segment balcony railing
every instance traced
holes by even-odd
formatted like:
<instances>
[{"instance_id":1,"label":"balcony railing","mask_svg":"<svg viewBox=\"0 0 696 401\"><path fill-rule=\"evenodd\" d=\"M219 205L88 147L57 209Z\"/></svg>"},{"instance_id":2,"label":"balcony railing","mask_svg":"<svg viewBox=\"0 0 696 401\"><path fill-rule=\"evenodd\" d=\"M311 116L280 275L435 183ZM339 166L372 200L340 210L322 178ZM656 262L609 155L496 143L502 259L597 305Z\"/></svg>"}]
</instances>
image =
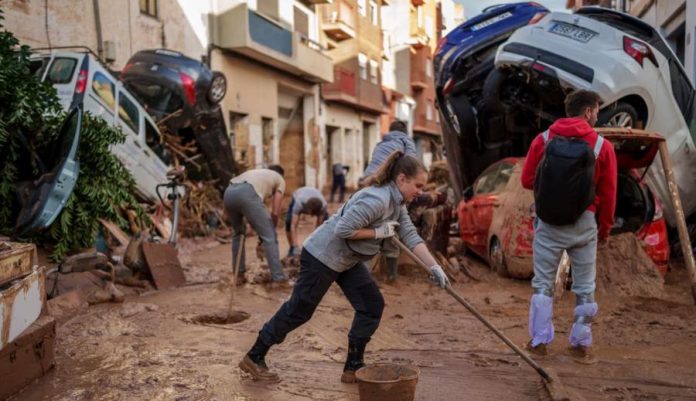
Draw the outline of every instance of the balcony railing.
<instances>
[{"instance_id":1,"label":"balcony railing","mask_svg":"<svg viewBox=\"0 0 696 401\"><path fill-rule=\"evenodd\" d=\"M328 36L337 41L341 41L347 39L355 37L356 17L356 12L355 5L346 0L337 0L332 4L321 6L322 29Z\"/></svg>"},{"instance_id":2,"label":"balcony railing","mask_svg":"<svg viewBox=\"0 0 696 401\"><path fill-rule=\"evenodd\" d=\"M339 67L334 67L334 82L328 83L322 85L322 92L325 98L333 100L339 100L339 98L345 98L346 101L357 102L357 96L356 73L345 68Z\"/></svg>"},{"instance_id":3,"label":"balcony railing","mask_svg":"<svg viewBox=\"0 0 696 401\"><path fill-rule=\"evenodd\" d=\"M422 48L417 49L411 53L410 68L411 66L410 73L411 85L414 90L422 90L433 85L433 73L432 60L430 56L430 50L427 46Z\"/></svg>"},{"instance_id":4,"label":"balcony railing","mask_svg":"<svg viewBox=\"0 0 696 401\"><path fill-rule=\"evenodd\" d=\"M353 69L350 63L345 66L334 66L334 82L322 84L322 95L325 100L337 102L362 110L378 114L382 112L382 95L381 86L377 83L373 83L370 78L366 79L360 78L357 68Z\"/></svg>"}]
</instances>

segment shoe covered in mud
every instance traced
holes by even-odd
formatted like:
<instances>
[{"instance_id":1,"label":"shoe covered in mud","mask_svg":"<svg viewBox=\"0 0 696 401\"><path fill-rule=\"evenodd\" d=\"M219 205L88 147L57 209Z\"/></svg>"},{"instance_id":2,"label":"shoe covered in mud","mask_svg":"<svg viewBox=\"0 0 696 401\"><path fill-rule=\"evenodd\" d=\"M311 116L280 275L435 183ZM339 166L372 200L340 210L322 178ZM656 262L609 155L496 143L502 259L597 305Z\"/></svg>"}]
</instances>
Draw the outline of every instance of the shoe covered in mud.
<instances>
[{"instance_id":1,"label":"shoe covered in mud","mask_svg":"<svg viewBox=\"0 0 696 401\"><path fill-rule=\"evenodd\" d=\"M244 275L242 274L241 274L237 276L236 281L236 285L239 286L243 286L243 285L248 283L248 281Z\"/></svg>"},{"instance_id":2,"label":"shoe covered in mud","mask_svg":"<svg viewBox=\"0 0 696 401\"><path fill-rule=\"evenodd\" d=\"M594 355L594 353L590 347L580 346L569 346L568 350L570 354L573 358L575 362L582 364L586 364L590 365L592 364L596 364L598 361Z\"/></svg>"},{"instance_id":3,"label":"shoe covered in mud","mask_svg":"<svg viewBox=\"0 0 696 401\"><path fill-rule=\"evenodd\" d=\"M240 369L245 372L251 375L254 380L266 381L273 382L277 382L280 380L278 375L274 372L271 372L263 359L255 363L249 356L250 355L246 355L243 359L239 364Z\"/></svg>"},{"instance_id":4,"label":"shoe covered in mud","mask_svg":"<svg viewBox=\"0 0 696 401\"><path fill-rule=\"evenodd\" d=\"M365 366L363 359L365 349L369 339L365 339L358 341L349 341L347 358L341 378L341 382L346 383L355 383L357 380L355 374L357 370Z\"/></svg>"},{"instance_id":5,"label":"shoe covered in mud","mask_svg":"<svg viewBox=\"0 0 696 401\"><path fill-rule=\"evenodd\" d=\"M531 340L527 343L526 343L524 348L531 354L534 356L546 356L548 355L547 344L542 343L535 346L532 345L532 341Z\"/></svg>"},{"instance_id":6,"label":"shoe covered in mud","mask_svg":"<svg viewBox=\"0 0 696 401\"><path fill-rule=\"evenodd\" d=\"M287 280L276 281L272 281L268 283L267 288L270 290L285 290L292 289L293 285L290 281L286 279Z\"/></svg>"}]
</instances>

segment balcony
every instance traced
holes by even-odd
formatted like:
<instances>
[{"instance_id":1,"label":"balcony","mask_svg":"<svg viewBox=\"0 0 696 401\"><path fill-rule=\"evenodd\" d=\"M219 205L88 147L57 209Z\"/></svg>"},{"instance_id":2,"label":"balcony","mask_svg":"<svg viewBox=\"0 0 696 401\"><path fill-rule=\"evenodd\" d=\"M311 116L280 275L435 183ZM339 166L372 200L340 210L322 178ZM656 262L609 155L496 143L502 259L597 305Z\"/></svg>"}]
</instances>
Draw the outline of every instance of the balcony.
<instances>
[{"instance_id":1,"label":"balcony","mask_svg":"<svg viewBox=\"0 0 696 401\"><path fill-rule=\"evenodd\" d=\"M334 101L351 105L357 103L357 95L356 72L338 66L334 68L334 81L331 83L326 83L322 85L322 94L325 100Z\"/></svg>"},{"instance_id":2,"label":"balcony","mask_svg":"<svg viewBox=\"0 0 696 401\"><path fill-rule=\"evenodd\" d=\"M356 37L355 29L356 25L356 10L355 5L346 0L336 0L333 4L321 6L321 23L322 29L332 40L340 41Z\"/></svg>"},{"instance_id":3,"label":"balcony","mask_svg":"<svg viewBox=\"0 0 696 401\"><path fill-rule=\"evenodd\" d=\"M425 4L425 0L411 0L412 5L416 7L419 7L424 5Z\"/></svg>"},{"instance_id":4,"label":"balcony","mask_svg":"<svg viewBox=\"0 0 696 401\"><path fill-rule=\"evenodd\" d=\"M307 0L308 3L316 5L326 4L330 4L334 1L332 0Z\"/></svg>"},{"instance_id":5,"label":"balcony","mask_svg":"<svg viewBox=\"0 0 696 401\"><path fill-rule=\"evenodd\" d=\"M411 52L410 65L410 72L411 88L414 90L422 90L433 85L432 68L432 60L430 57L430 51L429 47L424 47Z\"/></svg>"},{"instance_id":6,"label":"balcony","mask_svg":"<svg viewBox=\"0 0 696 401\"><path fill-rule=\"evenodd\" d=\"M436 121L436 116L437 110L435 110L434 101L434 94L430 97L426 96L424 93L415 97L416 105L414 112L414 123L413 128L414 132L425 134L436 135L440 135L439 126Z\"/></svg>"},{"instance_id":7,"label":"balcony","mask_svg":"<svg viewBox=\"0 0 696 401\"><path fill-rule=\"evenodd\" d=\"M357 60L350 60L350 61L334 68L334 82L322 84L322 97L327 101L340 103L356 109L376 114L381 114L383 106L381 86L372 82L368 79L361 79L357 67Z\"/></svg>"},{"instance_id":8,"label":"balcony","mask_svg":"<svg viewBox=\"0 0 696 401\"><path fill-rule=\"evenodd\" d=\"M213 34L213 43L219 47L239 53L266 64L298 76L312 82L331 82L333 78L333 62L321 49L318 45L297 32L291 31L286 27L248 8L246 4L241 4L214 17Z\"/></svg>"}]
</instances>

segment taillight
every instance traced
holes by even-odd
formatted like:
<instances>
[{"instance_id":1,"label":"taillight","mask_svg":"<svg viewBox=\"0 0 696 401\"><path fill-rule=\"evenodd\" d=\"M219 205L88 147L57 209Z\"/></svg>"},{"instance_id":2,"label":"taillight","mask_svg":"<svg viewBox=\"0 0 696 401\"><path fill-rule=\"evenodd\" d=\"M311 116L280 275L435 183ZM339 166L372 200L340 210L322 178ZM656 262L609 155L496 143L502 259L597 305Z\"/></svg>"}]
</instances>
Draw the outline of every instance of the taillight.
<instances>
[{"instance_id":1,"label":"taillight","mask_svg":"<svg viewBox=\"0 0 696 401\"><path fill-rule=\"evenodd\" d=\"M449 78L446 82L444 86L442 91L445 95L450 93L454 87L454 80L451 78Z\"/></svg>"},{"instance_id":2,"label":"taillight","mask_svg":"<svg viewBox=\"0 0 696 401\"><path fill-rule=\"evenodd\" d=\"M195 84L193 79L188 75L180 72L180 77L184 91L184 93L190 104L193 105L195 104L196 96Z\"/></svg>"},{"instance_id":3,"label":"taillight","mask_svg":"<svg viewBox=\"0 0 696 401\"><path fill-rule=\"evenodd\" d=\"M538 22L545 16L547 15L547 12L538 12L532 17L528 23L528 25L536 24Z\"/></svg>"},{"instance_id":4,"label":"taillight","mask_svg":"<svg viewBox=\"0 0 696 401\"><path fill-rule=\"evenodd\" d=\"M447 37L443 37L439 39L439 40L436 47L435 54L439 53L440 49L444 46L447 41Z\"/></svg>"},{"instance_id":5,"label":"taillight","mask_svg":"<svg viewBox=\"0 0 696 401\"><path fill-rule=\"evenodd\" d=\"M129 69L133 66L133 63L129 63L125 65L121 71L121 76L125 75Z\"/></svg>"},{"instance_id":6,"label":"taillight","mask_svg":"<svg viewBox=\"0 0 696 401\"><path fill-rule=\"evenodd\" d=\"M633 58L643 67L643 60L646 58L650 60L657 68L658 66L657 61L653 53L650 48L646 43L624 36L623 43L624 50L627 54Z\"/></svg>"},{"instance_id":7,"label":"taillight","mask_svg":"<svg viewBox=\"0 0 696 401\"><path fill-rule=\"evenodd\" d=\"M87 83L87 71L86 69L82 69L79 73L77 79L75 87L74 94L83 94L85 91Z\"/></svg>"}]
</instances>

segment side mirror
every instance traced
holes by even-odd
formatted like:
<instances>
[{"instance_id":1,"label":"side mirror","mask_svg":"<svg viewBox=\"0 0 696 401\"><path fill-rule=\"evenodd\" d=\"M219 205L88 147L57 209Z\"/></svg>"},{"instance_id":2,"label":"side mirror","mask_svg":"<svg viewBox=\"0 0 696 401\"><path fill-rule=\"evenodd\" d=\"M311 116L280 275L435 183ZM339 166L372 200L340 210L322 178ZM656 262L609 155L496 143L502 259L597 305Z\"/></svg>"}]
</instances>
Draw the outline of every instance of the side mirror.
<instances>
[{"instance_id":1,"label":"side mirror","mask_svg":"<svg viewBox=\"0 0 696 401\"><path fill-rule=\"evenodd\" d=\"M473 188L472 186L468 186L463 192L463 196L465 201L469 201L473 196L474 195Z\"/></svg>"}]
</instances>

